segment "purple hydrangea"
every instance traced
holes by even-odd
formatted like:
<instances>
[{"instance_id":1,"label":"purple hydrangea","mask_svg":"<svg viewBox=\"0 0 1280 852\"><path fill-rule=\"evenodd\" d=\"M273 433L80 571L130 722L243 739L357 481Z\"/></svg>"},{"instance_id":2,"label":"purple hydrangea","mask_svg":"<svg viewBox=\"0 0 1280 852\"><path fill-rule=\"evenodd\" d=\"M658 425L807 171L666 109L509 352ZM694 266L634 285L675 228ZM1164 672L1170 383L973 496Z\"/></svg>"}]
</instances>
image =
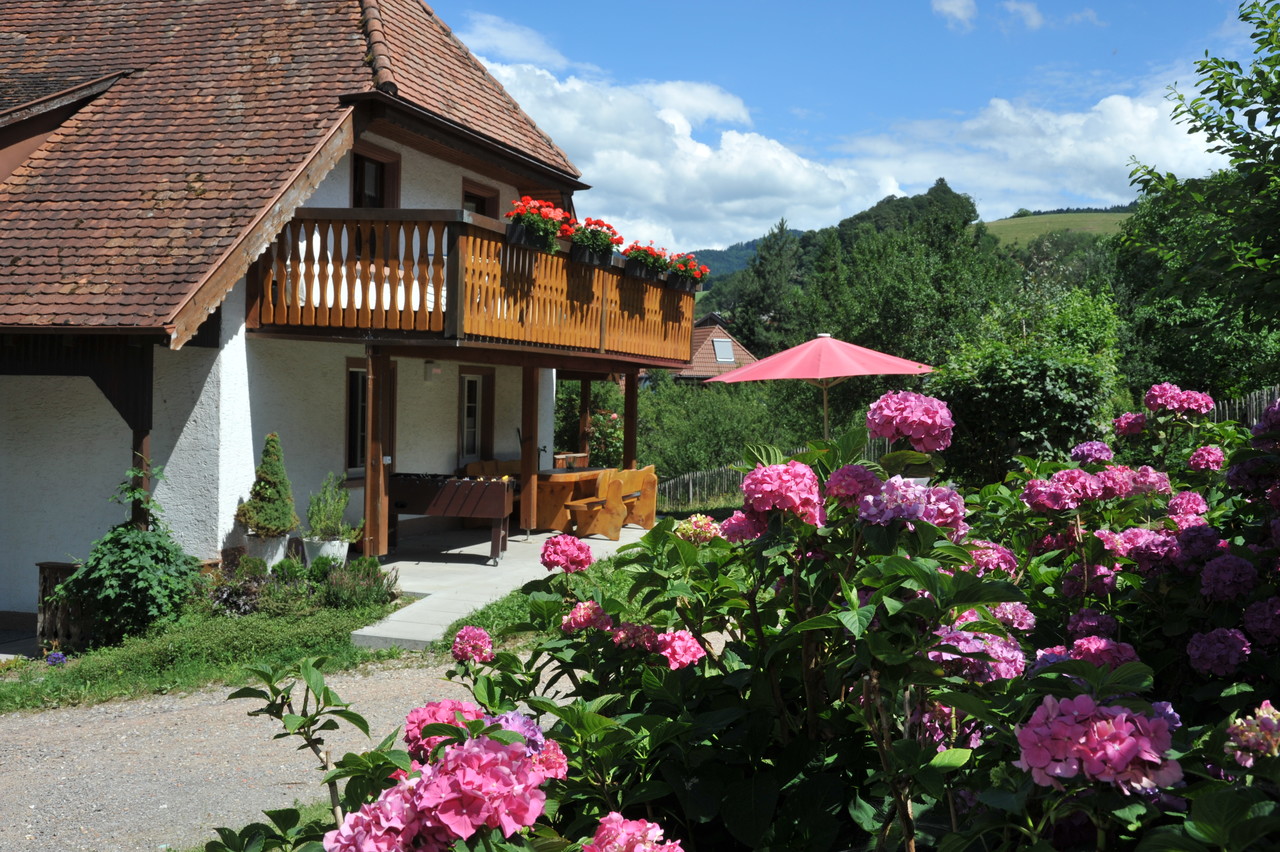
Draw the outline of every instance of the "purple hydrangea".
<instances>
[{"instance_id":1,"label":"purple hydrangea","mask_svg":"<svg viewBox=\"0 0 1280 852\"><path fill-rule=\"evenodd\" d=\"M1248 633L1258 644L1270 646L1280 642L1280 597L1273 596L1264 600L1254 602L1245 609L1243 616L1243 626Z\"/></svg>"},{"instance_id":2,"label":"purple hydrangea","mask_svg":"<svg viewBox=\"0 0 1280 852\"><path fill-rule=\"evenodd\" d=\"M1206 598L1216 601L1230 601L1250 593L1256 585L1258 577L1256 567L1249 561L1233 554L1226 553L1209 560L1204 566L1201 576L1201 592Z\"/></svg>"},{"instance_id":3,"label":"purple hydrangea","mask_svg":"<svg viewBox=\"0 0 1280 852\"><path fill-rule=\"evenodd\" d=\"M1014 678L1022 674L1025 668L1026 660L1020 646L1015 640L990 634L976 633L945 626L935 630L941 644L953 646L960 654L947 650L932 650L928 652L929 659L939 662L947 673L962 677L972 682L987 682ZM961 654L981 654L989 656L992 660L978 659Z\"/></svg>"},{"instance_id":4,"label":"purple hydrangea","mask_svg":"<svg viewBox=\"0 0 1280 852\"><path fill-rule=\"evenodd\" d=\"M1254 447L1260 449L1275 449L1280 448L1280 442L1274 437L1268 437L1280 432L1280 398L1274 402L1264 411L1259 420L1251 429L1251 434L1255 437L1250 441Z\"/></svg>"},{"instance_id":5,"label":"purple hydrangea","mask_svg":"<svg viewBox=\"0 0 1280 852\"><path fill-rule=\"evenodd\" d=\"M1067 627L1068 633L1074 638L1082 638L1088 636L1110 637L1114 635L1118 627L1116 619L1111 616L1091 608L1082 608L1070 617Z\"/></svg>"},{"instance_id":6,"label":"purple hydrangea","mask_svg":"<svg viewBox=\"0 0 1280 852\"><path fill-rule=\"evenodd\" d=\"M1192 668L1202 674L1212 674L1225 677L1235 674L1241 664L1245 662L1251 651L1250 643L1240 630L1225 628L1218 628L1208 633L1194 633L1188 644L1187 651Z\"/></svg>"},{"instance_id":7,"label":"purple hydrangea","mask_svg":"<svg viewBox=\"0 0 1280 852\"><path fill-rule=\"evenodd\" d=\"M55 651L48 654L45 659L46 663L51 666L57 666L65 664L67 660L66 655L61 652Z\"/></svg>"},{"instance_id":8,"label":"purple hydrangea","mask_svg":"<svg viewBox=\"0 0 1280 852\"><path fill-rule=\"evenodd\" d=\"M1099 441L1082 442L1071 449L1070 454L1071 459L1082 464L1092 464L1111 460L1115 456L1112 450L1105 442Z\"/></svg>"},{"instance_id":9,"label":"purple hydrangea","mask_svg":"<svg viewBox=\"0 0 1280 852\"><path fill-rule=\"evenodd\" d=\"M1217 529L1211 526L1199 526L1186 529L1179 532L1177 537L1183 562L1202 563L1219 554L1223 542Z\"/></svg>"},{"instance_id":10,"label":"purple hydrangea","mask_svg":"<svg viewBox=\"0 0 1280 852\"><path fill-rule=\"evenodd\" d=\"M516 711L510 711L499 715L485 715L486 724L496 724L523 737L529 750L533 752L540 752L546 739L543 732L534 720Z\"/></svg>"},{"instance_id":11,"label":"purple hydrangea","mask_svg":"<svg viewBox=\"0 0 1280 852\"><path fill-rule=\"evenodd\" d=\"M861 500L859 506L859 517L869 523L884 525L898 519L910 521L921 519L929 498L929 488L911 483L897 475L885 482L879 494L866 495Z\"/></svg>"},{"instance_id":12,"label":"purple hydrangea","mask_svg":"<svg viewBox=\"0 0 1280 852\"><path fill-rule=\"evenodd\" d=\"M1071 598L1081 597L1086 593L1098 596L1103 596L1115 591L1116 587L1115 571L1112 567L1101 565L1084 565L1077 563L1068 570L1062 581L1062 595Z\"/></svg>"}]
</instances>

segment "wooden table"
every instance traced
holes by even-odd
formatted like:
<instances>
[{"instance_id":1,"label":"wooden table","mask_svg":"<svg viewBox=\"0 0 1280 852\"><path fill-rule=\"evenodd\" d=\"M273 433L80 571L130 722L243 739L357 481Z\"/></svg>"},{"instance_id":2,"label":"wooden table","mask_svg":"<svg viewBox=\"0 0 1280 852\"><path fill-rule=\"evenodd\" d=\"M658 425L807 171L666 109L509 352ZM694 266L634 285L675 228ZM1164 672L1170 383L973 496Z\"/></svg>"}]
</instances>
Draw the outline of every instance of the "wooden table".
<instances>
[{"instance_id":1,"label":"wooden table","mask_svg":"<svg viewBox=\"0 0 1280 852\"><path fill-rule=\"evenodd\" d=\"M595 481L603 468L583 468L579 469L552 469L539 471L537 483L537 529L556 529L562 532L572 532L574 527L570 514L565 504L569 501L594 494Z\"/></svg>"}]
</instances>

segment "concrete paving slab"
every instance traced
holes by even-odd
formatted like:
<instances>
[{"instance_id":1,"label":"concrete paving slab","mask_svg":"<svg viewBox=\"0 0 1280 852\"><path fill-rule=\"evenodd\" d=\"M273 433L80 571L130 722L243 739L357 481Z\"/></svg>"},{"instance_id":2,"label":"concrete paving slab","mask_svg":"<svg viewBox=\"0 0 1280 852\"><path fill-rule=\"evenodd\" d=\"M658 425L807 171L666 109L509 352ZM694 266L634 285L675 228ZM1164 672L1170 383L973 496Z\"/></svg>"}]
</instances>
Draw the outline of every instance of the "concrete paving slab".
<instances>
[{"instance_id":1,"label":"concrete paving slab","mask_svg":"<svg viewBox=\"0 0 1280 852\"><path fill-rule=\"evenodd\" d=\"M510 538L506 555L497 566L488 566L489 531L478 529L427 533L403 537L396 552L387 558L383 570L397 570L400 588L406 596L420 598L377 623L351 633L355 645L370 648L400 647L406 650L421 650L444 637L444 631L455 621L533 580L548 575L539 558L544 541L558 533L548 532ZM646 531L635 527L624 527L618 542L596 537L584 539L597 559L614 554L623 545L638 541Z\"/></svg>"}]
</instances>

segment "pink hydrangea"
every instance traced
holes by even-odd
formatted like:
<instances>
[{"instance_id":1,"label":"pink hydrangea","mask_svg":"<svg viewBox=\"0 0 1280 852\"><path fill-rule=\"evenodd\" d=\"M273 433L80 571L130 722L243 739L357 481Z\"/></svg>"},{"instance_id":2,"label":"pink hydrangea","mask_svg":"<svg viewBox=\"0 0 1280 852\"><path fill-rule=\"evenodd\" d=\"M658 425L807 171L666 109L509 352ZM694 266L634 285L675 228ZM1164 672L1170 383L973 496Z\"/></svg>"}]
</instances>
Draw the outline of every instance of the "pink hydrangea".
<instances>
[{"instance_id":1,"label":"pink hydrangea","mask_svg":"<svg viewBox=\"0 0 1280 852\"><path fill-rule=\"evenodd\" d=\"M930 701L923 707L918 707L912 712L911 721L917 728L917 739L934 747L938 753L954 747L975 749L982 745L983 739L983 725L977 720L966 717L962 714L958 716L952 708L935 701Z\"/></svg>"},{"instance_id":2,"label":"pink hydrangea","mask_svg":"<svg viewBox=\"0 0 1280 852\"><path fill-rule=\"evenodd\" d=\"M1085 636L1074 641L1069 653L1071 659L1084 661L1100 667L1114 669L1125 663L1140 661L1136 651L1129 643L1119 642L1101 636Z\"/></svg>"},{"instance_id":3,"label":"pink hydrangea","mask_svg":"<svg viewBox=\"0 0 1280 852\"><path fill-rule=\"evenodd\" d=\"M1020 496L1024 504L1033 512L1042 513L1054 511L1067 511L1077 508L1079 504L1079 494L1062 482L1050 480L1034 479L1026 483Z\"/></svg>"},{"instance_id":4,"label":"pink hydrangea","mask_svg":"<svg viewBox=\"0 0 1280 852\"><path fill-rule=\"evenodd\" d=\"M1073 496L1074 500L1077 505L1086 501L1101 499L1103 491L1103 484L1095 475L1078 468L1067 468L1056 472L1051 476L1050 481L1067 489Z\"/></svg>"},{"instance_id":5,"label":"pink hydrangea","mask_svg":"<svg viewBox=\"0 0 1280 852\"><path fill-rule=\"evenodd\" d=\"M1213 410L1215 403L1210 395L1202 392L1186 390L1182 393L1177 401L1175 410L1200 414L1208 414Z\"/></svg>"},{"instance_id":6,"label":"pink hydrangea","mask_svg":"<svg viewBox=\"0 0 1280 852\"><path fill-rule=\"evenodd\" d=\"M866 421L866 427L872 436L886 439L891 442L905 437L916 451L925 453L943 451L950 445L954 423L947 405L940 400L909 391L886 393L870 406Z\"/></svg>"},{"instance_id":7,"label":"pink hydrangea","mask_svg":"<svg viewBox=\"0 0 1280 852\"><path fill-rule=\"evenodd\" d=\"M1180 533L1191 528L1199 526L1205 526L1209 523L1203 516L1190 514L1176 514L1169 517L1174 523L1178 533Z\"/></svg>"},{"instance_id":8,"label":"pink hydrangea","mask_svg":"<svg viewBox=\"0 0 1280 852\"><path fill-rule=\"evenodd\" d=\"M406 779L386 790L373 802L367 803L358 810L348 813L339 827L326 833L323 842L325 852L401 852L414 848L422 827L422 819L414 802L414 792L421 779Z\"/></svg>"},{"instance_id":9,"label":"pink hydrangea","mask_svg":"<svg viewBox=\"0 0 1280 852\"><path fill-rule=\"evenodd\" d=\"M927 655L930 660L941 663L945 672L978 683L1015 678L1022 674L1026 664L1025 656L1016 640L992 634L977 633L946 626L942 626L934 631L939 638L938 644L952 646L956 651L937 649L928 651ZM980 659L970 655L987 655L991 660Z\"/></svg>"},{"instance_id":10,"label":"pink hydrangea","mask_svg":"<svg viewBox=\"0 0 1280 852\"><path fill-rule=\"evenodd\" d=\"M1154 412L1163 409L1173 409L1180 401L1183 391L1176 385L1167 382L1154 385L1149 389L1144 398L1145 407Z\"/></svg>"},{"instance_id":11,"label":"pink hydrangea","mask_svg":"<svg viewBox=\"0 0 1280 852\"><path fill-rule=\"evenodd\" d=\"M1062 581L1062 595L1071 598L1081 597L1087 594L1098 596L1104 596L1116 591L1116 569L1105 565L1084 565L1077 563L1069 568Z\"/></svg>"},{"instance_id":12,"label":"pink hydrangea","mask_svg":"<svg viewBox=\"0 0 1280 852\"><path fill-rule=\"evenodd\" d=\"M1023 631L1033 630L1037 622L1035 616L1025 604L1020 602L1002 602L991 610L993 616L1008 628Z\"/></svg>"},{"instance_id":13,"label":"pink hydrangea","mask_svg":"<svg viewBox=\"0 0 1280 852\"><path fill-rule=\"evenodd\" d=\"M645 820L627 820L619 812L612 812L603 817L591 841L584 845L582 852L683 852L679 841L663 841L663 831L659 825Z\"/></svg>"},{"instance_id":14,"label":"pink hydrangea","mask_svg":"<svg viewBox=\"0 0 1280 852\"><path fill-rule=\"evenodd\" d=\"M759 465L744 477L742 488L745 498L745 508L760 514L775 510L793 513L812 525L821 525L825 520L825 512L820 493L817 476L809 466L796 461L778 465Z\"/></svg>"},{"instance_id":15,"label":"pink hydrangea","mask_svg":"<svg viewBox=\"0 0 1280 852\"><path fill-rule=\"evenodd\" d=\"M735 511L733 515L721 523L720 527L722 536L727 542L736 543L755 540L760 537L767 529L767 521L761 516L753 511Z\"/></svg>"},{"instance_id":16,"label":"pink hydrangea","mask_svg":"<svg viewBox=\"0 0 1280 852\"><path fill-rule=\"evenodd\" d=\"M1115 456L1112 450L1105 442L1097 441L1082 442L1070 450L1070 459L1083 464L1091 464L1110 460Z\"/></svg>"},{"instance_id":17,"label":"pink hydrangea","mask_svg":"<svg viewBox=\"0 0 1280 852\"><path fill-rule=\"evenodd\" d=\"M1146 413L1125 413L1114 419L1113 424L1117 434L1123 436L1134 436L1142 434L1146 426Z\"/></svg>"},{"instance_id":18,"label":"pink hydrangea","mask_svg":"<svg viewBox=\"0 0 1280 852\"><path fill-rule=\"evenodd\" d=\"M1226 745L1227 753L1233 756L1238 764L1246 768L1252 768L1257 757L1273 757L1280 756L1280 711L1273 707L1270 700L1264 700L1260 706L1254 711L1254 715L1241 718L1227 728L1228 741Z\"/></svg>"},{"instance_id":19,"label":"pink hydrangea","mask_svg":"<svg viewBox=\"0 0 1280 852\"><path fill-rule=\"evenodd\" d=\"M1119 556L1131 558L1135 563L1135 569L1144 576L1150 576L1158 570L1169 567L1179 560L1181 555L1177 536L1173 531L1165 529L1151 530L1140 527L1132 527L1118 534L1107 530L1098 530L1094 535L1102 541L1107 549Z\"/></svg>"},{"instance_id":20,"label":"pink hydrangea","mask_svg":"<svg viewBox=\"0 0 1280 852\"><path fill-rule=\"evenodd\" d=\"M1134 471L1126 465L1110 465L1094 475L1100 489L1099 499L1127 498L1133 494L1133 485Z\"/></svg>"},{"instance_id":21,"label":"pink hydrangea","mask_svg":"<svg viewBox=\"0 0 1280 852\"><path fill-rule=\"evenodd\" d=\"M669 669L674 670L684 668L697 662L706 656L706 652L690 632L685 629L658 634L654 642L655 650L667 659Z\"/></svg>"},{"instance_id":22,"label":"pink hydrangea","mask_svg":"<svg viewBox=\"0 0 1280 852\"><path fill-rule=\"evenodd\" d=\"M530 759L538 771L547 778L561 780L567 778L568 765L566 757L560 745L555 740L544 739L542 748L536 753L531 755Z\"/></svg>"},{"instance_id":23,"label":"pink hydrangea","mask_svg":"<svg viewBox=\"0 0 1280 852\"><path fill-rule=\"evenodd\" d=\"M832 472L825 485L825 493L836 500L839 505L847 509L855 508L864 496L878 494L883 486L882 480L869 469L861 465L852 464L844 466Z\"/></svg>"},{"instance_id":24,"label":"pink hydrangea","mask_svg":"<svg viewBox=\"0 0 1280 852\"><path fill-rule=\"evenodd\" d=\"M595 629L609 631L613 630L614 625L612 619L597 601L584 601L576 604L569 614L562 617L561 630L567 633L572 633L587 629Z\"/></svg>"},{"instance_id":25,"label":"pink hydrangea","mask_svg":"<svg viewBox=\"0 0 1280 852\"><path fill-rule=\"evenodd\" d=\"M1245 609L1242 622L1245 629L1255 642L1261 645L1269 646L1280 642L1280 597L1273 596L1263 600L1254 602Z\"/></svg>"},{"instance_id":26,"label":"pink hydrangea","mask_svg":"<svg viewBox=\"0 0 1280 852\"><path fill-rule=\"evenodd\" d=\"M494 655L491 637L484 629L469 625L461 628L456 634L452 646L451 652L454 659L458 661L490 662L494 659Z\"/></svg>"},{"instance_id":27,"label":"pink hydrangea","mask_svg":"<svg viewBox=\"0 0 1280 852\"><path fill-rule=\"evenodd\" d=\"M539 788L546 779L529 758L527 748L521 744L504 744L486 737L475 737L447 747L437 762L424 767L421 781L414 789L414 803L425 825L443 827L455 838L466 840L482 827L497 830L507 837L534 823L543 812L546 796Z\"/></svg>"},{"instance_id":28,"label":"pink hydrangea","mask_svg":"<svg viewBox=\"0 0 1280 852\"><path fill-rule=\"evenodd\" d=\"M1149 466L1143 465L1133 472L1132 483L1132 489L1134 494L1155 493L1171 493L1170 481L1167 473L1155 470Z\"/></svg>"},{"instance_id":29,"label":"pink hydrangea","mask_svg":"<svg viewBox=\"0 0 1280 852\"><path fill-rule=\"evenodd\" d=\"M1065 699L1046 696L1027 724L1015 730L1021 756L1013 765L1030 773L1035 784L1063 790L1062 781L1077 778L1111 784L1126 794L1171 786L1182 779L1182 769L1176 761L1164 756L1171 746L1169 721L1163 717L1149 718L1122 706L1098 706L1089 695Z\"/></svg>"},{"instance_id":30,"label":"pink hydrangea","mask_svg":"<svg viewBox=\"0 0 1280 852\"><path fill-rule=\"evenodd\" d=\"M1168 503L1168 511L1171 516L1181 514L1201 515L1208 511L1209 506L1203 496L1193 491L1181 491L1171 497Z\"/></svg>"},{"instance_id":31,"label":"pink hydrangea","mask_svg":"<svg viewBox=\"0 0 1280 852\"><path fill-rule=\"evenodd\" d=\"M1209 560L1202 569L1201 578L1201 594L1212 601L1230 601L1248 595L1256 586L1258 578L1257 570L1254 564L1243 558L1229 553L1225 553Z\"/></svg>"},{"instance_id":32,"label":"pink hydrangea","mask_svg":"<svg viewBox=\"0 0 1280 852\"><path fill-rule=\"evenodd\" d=\"M920 515L920 520L930 523L947 531L948 538L955 542L961 541L970 528L965 519L966 511L963 496L949 487L938 486L925 489L925 500L924 507Z\"/></svg>"},{"instance_id":33,"label":"pink hydrangea","mask_svg":"<svg viewBox=\"0 0 1280 852\"><path fill-rule=\"evenodd\" d=\"M677 537L695 544L705 544L721 536L721 527L712 518L704 514L693 514L677 523L672 531Z\"/></svg>"},{"instance_id":34,"label":"pink hydrangea","mask_svg":"<svg viewBox=\"0 0 1280 852\"><path fill-rule=\"evenodd\" d=\"M422 738L421 733L423 727L428 724L439 723L458 725L457 715L460 714L464 720L478 720L484 718L484 710L473 703L447 699L429 703L410 711L406 718L404 738L408 752L416 759L425 762L436 745L443 741L447 737L437 736Z\"/></svg>"},{"instance_id":35,"label":"pink hydrangea","mask_svg":"<svg viewBox=\"0 0 1280 852\"><path fill-rule=\"evenodd\" d=\"M1116 632L1118 625L1116 618L1088 607L1079 610L1070 617L1067 627L1068 634L1075 638L1090 636L1110 637Z\"/></svg>"},{"instance_id":36,"label":"pink hydrangea","mask_svg":"<svg viewBox=\"0 0 1280 852\"><path fill-rule=\"evenodd\" d=\"M999 571L1008 574L1013 574L1018 568L1017 558L1012 551L1002 545L986 540L971 541L972 562L976 569L975 573L980 577L994 571Z\"/></svg>"},{"instance_id":37,"label":"pink hydrangea","mask_svg":"<svg viewBox=\"0 0 1280 852\"><path fill-rule=\"evenodd\" d=\"M614 629L612 640L615 645L624 648L643 648L649 651L656 651L658 634L653 627L646 625L640 625L628 622L623 622Z\"/></svg>"},{"instance_id":38,"label":"pink hydrangea","mask_svg":"<svg viewBox=\"0 0 1280 852\"><path fill-rule=\"evenodd\" d=\"M586 570L593 563L593 556L589 545L571 534L562 534L550 538L544 543L541 552L541 563L548 571L559 569L567 573L578 573Z\"/></svg>"},{"instance_id":39,"label":"pink hydrangea","mask_svg":"<svg viewBox=\"0 0 1280 852\"><path fill-rule=\"evenodd\" d=\"M1188 644L1187 651L1192 668L1202 674L1212 674L1224 677L1233 675L1246 660L1251 652L1251 645L1240 630L1226 628L1218 628L1207 633L1194 633Z\"/></svg>"},{"instance_id":40,"label":"pink hydrangea","mask_svg":"<svg viewBox=\"0 0 1280 852\"><path fill-rule=\"evenodd\" d=\"M1223 450L1216 446L1202 446L1193 451L1188 460L1188 467L1192 470L1220 470L1225 462L1225 456Z\"/></svg>"}]
</instances>

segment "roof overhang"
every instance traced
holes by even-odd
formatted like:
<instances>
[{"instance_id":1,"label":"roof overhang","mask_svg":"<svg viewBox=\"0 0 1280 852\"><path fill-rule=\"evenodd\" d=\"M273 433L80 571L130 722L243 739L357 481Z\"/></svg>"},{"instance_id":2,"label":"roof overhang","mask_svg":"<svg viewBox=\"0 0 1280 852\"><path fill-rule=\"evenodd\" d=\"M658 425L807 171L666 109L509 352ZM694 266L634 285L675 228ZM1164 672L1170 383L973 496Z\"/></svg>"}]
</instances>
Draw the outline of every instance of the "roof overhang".
<instances>
[{"instance_id":1,"label":"roof overhang","mask_svg":"<svg viewBox=\"0 0 1280 852\"><path fill-rule=\"evenodd\" d=\"M389 120L419 135L464 154L478 149L490 155L499 157L507 168L530 181L572 191L583 191L591 188L575 175L547 164L515 148L463 127L402 98L380 91L370 91L343 95L339 101L345 105L361 106L363 120L373 121L378 118Z\"/></svg>"},{"instance_id":2,"label":"roof overhang","mask_svg":"<svg viewBox=\"0 0 1280 852\"><path fill-rule=\"evenodd\" d=\"M121 70L65 89L0 112L0 128L11 126L29 119L96 96L107 90L122 77L133 72L130 70Z\"/></svg>"}]
</instances>

